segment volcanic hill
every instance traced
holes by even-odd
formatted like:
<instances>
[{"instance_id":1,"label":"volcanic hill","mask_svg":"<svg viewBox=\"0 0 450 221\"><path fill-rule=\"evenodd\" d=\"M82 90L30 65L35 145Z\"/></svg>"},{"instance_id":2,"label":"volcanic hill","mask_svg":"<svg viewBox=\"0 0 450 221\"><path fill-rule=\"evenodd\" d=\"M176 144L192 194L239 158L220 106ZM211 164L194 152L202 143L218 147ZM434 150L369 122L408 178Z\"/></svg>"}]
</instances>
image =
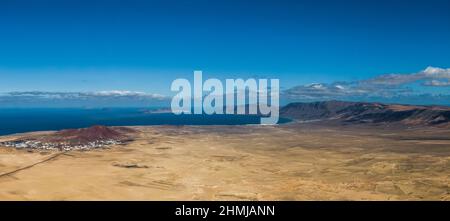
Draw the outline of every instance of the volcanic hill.
<instances>
[{"instance_id":1,"label":"volcanic hill","mask_svg":"<svg viewBox=\"0 0 450 221\"><path fill-rule=\"evenodd\" d=\"M69 150L76 149L92 149L117 144L121 144L132 140L131 134L136 132L132 129L124 127L93 126L88 128L74 129L69 129L63 130L49 134L36 136L32 135L21 138L16 140L0 143L6 146L10 146L18 148L47 149Z\"/></svg>"}]
</instances>

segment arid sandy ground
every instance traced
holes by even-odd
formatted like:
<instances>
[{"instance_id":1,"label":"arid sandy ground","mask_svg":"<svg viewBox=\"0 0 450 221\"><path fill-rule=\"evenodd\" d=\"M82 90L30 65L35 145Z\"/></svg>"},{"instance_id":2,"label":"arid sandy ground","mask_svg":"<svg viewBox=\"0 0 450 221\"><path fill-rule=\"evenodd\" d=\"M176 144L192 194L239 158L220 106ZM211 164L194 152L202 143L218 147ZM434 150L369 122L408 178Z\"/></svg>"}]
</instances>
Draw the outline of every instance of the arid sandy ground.
<instances>
[{"instance_id":1,"label":"arid sandy ground","mask_svg":"<svg viewBox=\"0 0 450 221\"><path fill-rule=\"evenodd\" d=\"M76 151L64 152L27 151L0 147L0 200L7 200L450 200L450 134L449 130L421 129L399 130L340 127L323 127L315 125L290 124L281 126L177 126L135 127L141 131L134 142L126 145L85 152ZM1 140L14 138L5 136Z\"/></svg>"}]
</instances>

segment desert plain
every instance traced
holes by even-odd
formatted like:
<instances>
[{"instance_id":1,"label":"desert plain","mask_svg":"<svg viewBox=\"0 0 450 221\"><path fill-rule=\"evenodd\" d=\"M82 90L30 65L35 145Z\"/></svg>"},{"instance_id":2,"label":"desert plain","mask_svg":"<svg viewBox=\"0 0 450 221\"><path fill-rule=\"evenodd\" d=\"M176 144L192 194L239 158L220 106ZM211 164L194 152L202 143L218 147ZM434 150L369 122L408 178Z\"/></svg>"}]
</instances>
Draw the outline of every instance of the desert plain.
<instances>
[{"instance_id":1,"label":"desert plain","mask_svg":"<svg viewBox=\"0 0 450 221\"><path fill-rule=\"evenodd\" d=\"M430 128L403 128L348 126L324 126L313 123L293 123L273 126L250 125L232 126L162 126L132 127L136 132L132 142L88 151L54 151L17 149L9 147L0 147L0 200L7 200L450 200L450 133L448 129ZM0 142L15 139L24 135L24 133L0 137ZM44 134L53 132L35 132L34 135Z\"/></svg>"}]
</instances>

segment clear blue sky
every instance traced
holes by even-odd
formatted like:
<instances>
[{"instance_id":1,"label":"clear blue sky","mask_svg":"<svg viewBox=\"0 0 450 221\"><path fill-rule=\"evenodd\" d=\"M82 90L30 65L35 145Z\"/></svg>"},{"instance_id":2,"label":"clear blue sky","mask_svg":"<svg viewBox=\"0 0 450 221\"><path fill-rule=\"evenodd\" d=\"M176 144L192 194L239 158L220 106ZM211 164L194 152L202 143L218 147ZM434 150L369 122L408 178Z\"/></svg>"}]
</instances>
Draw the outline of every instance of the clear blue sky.
<instances>
[{"instance_id":1,"label":"clear blue sky","mask_svg":"<svg viewBox=\"0 0 450 221\"><path fill-rule=\"evenodd\" d=\"M387 73L415 73L429 66L445 68L450 68L450 0L405 1L369 1L233 1L116 1L112 0L46 1L1 0L0 8L0 92L37 90L42 91L78 91L129 90L165 94L169 93L170 82L177 77L191 77L194 69L204 70L206 77L266 77L279 78L283 88L316 82L327 83L368 79Z\"/></svg>"}]
</instances>

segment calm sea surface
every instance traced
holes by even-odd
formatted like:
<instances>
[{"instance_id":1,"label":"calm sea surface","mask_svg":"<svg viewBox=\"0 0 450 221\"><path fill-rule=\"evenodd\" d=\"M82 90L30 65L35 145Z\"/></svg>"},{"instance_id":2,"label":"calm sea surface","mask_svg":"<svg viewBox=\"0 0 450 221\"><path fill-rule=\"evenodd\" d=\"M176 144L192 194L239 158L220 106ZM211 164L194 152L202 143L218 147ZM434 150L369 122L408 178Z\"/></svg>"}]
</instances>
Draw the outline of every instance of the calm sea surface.
<instances>
[{"instance_id":1,"label":"calm sea surface","mask_svg":"<svg viewBox=\"0 0 450 221\"><path fill-rule=\"evenodd\" d=\"M144 109L136 108L89 109L72 109L54 108L50 109L44 108L27 108L21 109L10 108L6 109L0 109L0 135L4 135L18 133L36 131L56 130L88 127L94 125L119 126L156 125L235 125L256 124L260 124L260 117L252 115L175 115L171 113L147 113ZM289 119L280 118L279 123L284 123L289 122Z\"/></svg>"}]
</instances>

